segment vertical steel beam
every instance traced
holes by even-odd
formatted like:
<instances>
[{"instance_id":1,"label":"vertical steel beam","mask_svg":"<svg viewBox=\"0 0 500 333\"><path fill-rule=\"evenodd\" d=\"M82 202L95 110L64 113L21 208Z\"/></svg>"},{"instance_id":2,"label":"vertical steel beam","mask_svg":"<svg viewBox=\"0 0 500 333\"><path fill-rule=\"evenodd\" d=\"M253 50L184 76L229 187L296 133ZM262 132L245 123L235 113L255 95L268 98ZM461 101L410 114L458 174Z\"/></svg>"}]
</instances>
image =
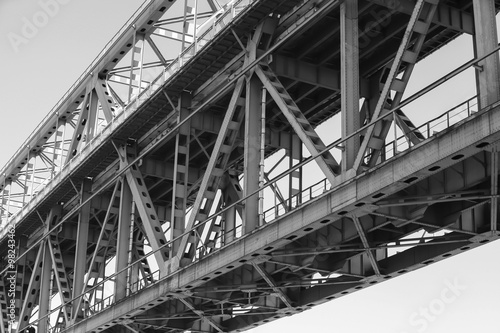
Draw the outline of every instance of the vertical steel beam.
<instances>
[{"instance_id":1,"label":"vertical steel beam","mask_svg":"<svg viewBox=\"0 0 500 333\"><path fill-rule=\"evenodd\" d=\"M4 208L5 213L6 215L6 220L5 218L6 223L8 221L11 214L10 213L11 198L12 186L12 181L10 181L4 185L4 193L7 193L6 208ZM8 185L9 189L7 191L7 187Z\"/></svg>"},{"instance_id":2,"label":"vertical steel beam","mask_svg":"<svg viewBox=\"0 0 500 333\"><path fill-rule=\"evenodd\" d=\"M194 25L193 32L193 37L194 49L194 53L198 52L197 51L197 20L198 4L198 0L194 0L194 10L193 27Z\"/></svg>"},{"instance_id":3,"label":"vertical steel beam","mask_svg":"<svg viewBox=\"0 0 500 333\"><path fill-rule=\"evenodd\" d=\"M77 154L78 150L78 146L82 139L84 130L88 120L89 108L86 107L89 102L90 87L87 87L85 95L81 104L80 111L78 118L76 122L76 126L72 137L66 158L65 164L67 164L71 159L73 157Z\"/></svg>"},{"instance_id":4,"label":"vertical steel beam","mask_svg":"<svg viewBox=\"0 0 500 333\"><path fill-rule=\"evenodd\" d=\"M132 194L128 184L123 178L122 182L120 200L120 210L118 220L117 249L116 247L116 272L119 272L127 267L129 258L130 235L132 208L133 203L132 200ZM124 272L118 274L115 279L115 301L118 301L127 296L127 270L122 271Z\"/></svg>"},{"instance_id":5,"label":"vertical steel beam","mask_svg":"<svg viewBox=\"0 0 500 333\"><path fill-rule=\"evenodd\" d=\"M235 230L236 226L236 206L232 206L230 209L226 210L223 214L223 237L222 239L223 245L231 243L235 238L236 234ZM227 191L223 190L223 197L225 205L230 205L233 203L231 197Z\"/></svg>"},{"instance_id":6,"label":"vertical steel beam","mask_svg":"<svg viewBox=\"0 0 500 333\"><path fill-rule=\"evenodd\" d=\"M342 128L342 139L359 129L360 125L359 104L359 62L358 29L358 0L347 0L341 4L340 9L341 47L341 106ZM360 143L357 134L345 142L341 164L344 173L353 167Z\"/></svg>"},{"instance_id":7,"label":"vertical steel beam","mask_svg":"<svg viewBox=\"0 0 500 333\"><path fill-rule=\"evenodd\" d=\"M244 157L244 196L259 190L260 157L261 137L261 105L262 85L259 79L255 75L247 79L246 90L245 119ZM244 203L243 228L243 234L249 233L258 227L259 215L258 193L254 195L246 199Z\"/></svg>"},{"instance_id":8,"label":"vertical steel beam","mask_svg":"<svg viewBox=\"0 0 500 333\"><path fill-rule=\"evenodd\" d=\"M298 206L301 202L302 198L300 193L302 192L302 169L301 167L294 170L289 176L289 197L288 206L281 195L278 187L274 185L272 187L281 204L282 204L286 211L290 210ZM289 168L292 169L295 164L302 162L302 143L298 136L292 135L290 137L290 149L287 150L287 154L289 155Z\"/></svg>"},{"instance_id":9,"label":"vertical steel beam","mask_svg":"<svg viewBox=\"0 0 500 333\"><path fill-rule=\"evenodd\" d=\"M491 152L491 218L491 222L490 220L492 234L497 232L498 214L498 178L499 180L498 173L498 164L499 158L498 149L496 145L494 145Z\"/></svg>"},{"instance_id":10,"label":"vertical steel beam","mask_svg":"<svg viewBox=\"0 0 500 333\"><path fill-rule=\"evenodd\" d=\"M235 205L228 209L223 213L223 235L224 235L222 239L223 245L228 244L233 241L236 237L236 221L238 212L241 216L242 213L241 205ZM229 206L242 198L242 189L238 180L237 175L232 175L228 172L225 176L225 184L222 189L222 197L224 202L224 206Z\"/></svg>"},{"instance_id":11,"label":"vertical steel beam","mask_svg":"<svg viewBox=\"0 0 500 333\"><path fill-rule=\"evenodd\" d=\"M262 86L261 96L260 117L260 141L259 176L259 188L263 188L265 183L265 153L266 131L266 107L267 103L266 99L267 95L267 90ZM265 221L264 220L264 190L259 191L259 225L263 225Z\"/></svg>"},{"instance_id":12,"label":"vertical steel beam","mask_svg":"<svg viewBox=\"0 0 500 333\"><path fill-rule=\"evenodd\" d=\"M475 33L474 38L476 57L481 57L491 51L497 46L498 40L496 22L495 0L473 0L473 6L475 26ZM479 108L481 109L499 100L500 98L500 70L498 53L495 53L479 63L481 69L476 72L476 79L479 98Z\"/></svg>"},{"instance_id":13,"label":"vertical steel beam","mask_svg":"<svg viewBox=\"0 0 500 333\"><path fill-rule=\"evenodd\" d=\"M86 134L85 139L86 143L90 142L94 137L95 135L98 116L98 96L95 90L96 89L92 89L90 96L89 110L88 117Z\"/></svg>"},{"instance_id":14,"label":"vertical steel beam","mask_svg":"<svg viewBox=\"0 0 500 333\"><path fill-rule=\"evenodd\" d=\"M4 282L4 277L6 276L0 276L0 333L6 333L8 332L9 320L10 319L7 315L7 303L6 290Z\"/></svg>"},{"instance_id":15,"label":"vertical steel beam","mask_svg":"<svg viewBox=\"0 0 500 333\"><path fill-rule=\"evenodd\" d=\"M131 237L131 242L130 247L133 251L131 260L132 262L144 257L144 235L139 225L139 230L134 230L131 225L131 231L130 229ZM130 268L129 273L129 281L131 293L138 291L138 286L140 267L139 265L135 265ZM134 224L136 220L135 212L134 211L132 216Z\"/></svg>"},{"instance_id":16,"label":"vertical steel beam","mask_svg":"<svg viewBox=\"0 0 500 333\"><path fill-rule=\"evenodd\" d=\"M88 240L89 225L91 206L90 208L90 202L83 206L80 212L78 220L78 224L76 244L73 283L73 297L79 296L79 293L84 290L83 288L84 282L84 278L86 271ZM81 188L81 202L85 202L90 197L92 182L89 178L83 180ZM72 309L72 316L76 317L81 314L81 310L74 307Z\"/></svg>"},{"instance_id":17,"label":"vertical steel beam","mask_svg":"<svg viewBox=\"0 0 500 333\"><path fill-rule=\"evenodd\" d=\"M64 149L66 134L66 129L68 121L67 120L63 120L62 123L62 131L60 131L61 135L60 134L61 138L59 150L59 158L58 165L59 163L59 168L58 172L60 172L61 171L63 167L63 163L65 155L64 156L65 149Z\"/></svg>"},{"instance_id":18,"label":"vertical steel beam","mask_svg":"<svg viewBox=\"0 0 500 333\"><path fill-rule=\"evenodd\" d=\"M189 165L189 147L191 139L190 134L191 132L190 121L186 121L180 128L176 136L175 146L174 173L172 196L171 225L171 240L178 237L185 231L185 218L187 206L188 183ZM183 92L180 97L178 109L178 115L177 119L180 124L189 114L189 108L191 105L191 96L188 92ZM180 240L173 243L170 257L174 257L180 245Z\"/></svg>"},{"instance_id":19,"label":"vertical steel beam","mask_svg":"<svg viewBox=\"0 0 500 333\"><path fill-rule=\"evenodd\" d=\"M3 189L1 190L0 205L0 225L4 225L8 220L8 214L6 214L6 218L5 219L3 218L5 209L4 208L5 199L6 189L6 183L3 184Z\"/></svg>"},{"instance_id":20,"label":"vertical steel beam","mask_svg":"<svg viewBox=\"0 0 500 333\"><path fill-rule=\"evenodd\" d=\"M112 121L114 114L113 115L114 106L113 108L114 102L113 97L107 86L106 81L102 79L97 79L95 85L94 89L96 94L99 100L103 113L107 123L109 123Z\"/></svg>"},{"instance_id":21,"label":"vertical steel beam","mask_svg":"<svg viewBox=\"0 0 500 333\"><path fill-rule=\"evenodd\" d=\"M56 117L54 134L54 138L52 156L52 175L55 176L57 163L58 158L57 154L58 142L58 138L61 132L59 132L59 117L57 111L56 113Z\"/></svg>"},{"instance_id":22,"label":"vertical steel beam","mask_svg":"<svg viewBox=\"0 0 500 333\"><path fill-rule=\"evenodd\" d=\"M127 103L130 103L131 99L136 95L140 94L142 86L142 74L144 55L144 43L145 35L137 32L133 36L133 44L131 60L131 64L129 80L129 84L128 99ZM138 85L134 85L134 81L136 81ZM134 73L138 69L138 74ZM133 90L137 89L137 91Z\"/></svg>"},{"instance_id":23,"label":"vertical steel beam","mask_svg":"<svg viewBox=\"0 0 500 333\"><path fill-rule=\"evenodd\" d=\"M188 5L188 0L184 0L184 4L183 21L182 37L181 46L181 51L184 51L185 47L186 39L186 35L188 32L189 27L189 23L187 21L187 15L188 15L190 11L190 7Z\"/></svg>"},{"instance_id":24,"label":"vertical steel beam","mask_svg":"<svg viewBox=\"0 0 500 333\"><path fill-rule=\"evenodd\" d=\"M48 243L43 243L43 256L41 277L40 288L40 293L38 314L38 318L43 318L38 321L38 332L48 332L49 322L50 301L51 283L52 282L51 277L52 272L51 261Z\"/></svg>"}]
</instances>

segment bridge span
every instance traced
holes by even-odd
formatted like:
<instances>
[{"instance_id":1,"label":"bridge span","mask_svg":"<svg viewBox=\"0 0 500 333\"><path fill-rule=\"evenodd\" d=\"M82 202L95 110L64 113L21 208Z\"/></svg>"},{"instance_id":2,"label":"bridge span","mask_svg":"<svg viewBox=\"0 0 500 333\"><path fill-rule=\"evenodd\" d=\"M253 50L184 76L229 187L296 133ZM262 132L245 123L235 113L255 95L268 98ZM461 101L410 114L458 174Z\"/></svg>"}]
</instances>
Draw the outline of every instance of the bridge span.
<instances>
[{"instance_id":1,"label":"bridge span","mask_svg":"<svg viewBox=\"0 0 500 333\"><path fill-rule=\"evenodd\" d=\"M144 2L0 171L0 308L0 332L239 332L285 317L399 276L498 239L498 191L500 123L500 81L496 14L500 9L500 2L491 0L152 0ZM421 61L464 34L471 37L475 58L409 96L406 88ZM450 109L415 109L415 105L448 81L473 69L475 92Z\"/></svg>"}]
</instances>

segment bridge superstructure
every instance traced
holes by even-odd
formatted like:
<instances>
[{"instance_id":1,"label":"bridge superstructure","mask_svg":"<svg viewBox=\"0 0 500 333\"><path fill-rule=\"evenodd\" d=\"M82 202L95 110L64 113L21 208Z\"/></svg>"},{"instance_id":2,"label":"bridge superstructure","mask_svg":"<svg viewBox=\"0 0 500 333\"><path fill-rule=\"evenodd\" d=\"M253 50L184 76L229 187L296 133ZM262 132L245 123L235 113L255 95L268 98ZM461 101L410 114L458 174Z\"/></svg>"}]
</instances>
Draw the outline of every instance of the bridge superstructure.
<instances>
[{"instance_id":1,"label":"bridge superstructure","mask_svg":"<svg viewBox=\"0 0 500 333\"><path fill-rule=\"evenodd\" d=\"M491 0L247 0L153 0L145 2L63 97L0 172L0 198L2 275L0 282L0 332L217 332L240 331L285 317L498 239L498 157L500 88L496 17L500 2ZM403 95L417 63L462 34L472 35L475 58L411 96ZM424 109L418 123L404 110L438 86L471 67L475 70L477 93L450 110L439 110L439 115ZM15 274L15 298L8 293L11 274ZM327 126L332 137L318 134L320 126ZM10 301L14 302L15 323L10 323ZM9 254L15 253L15 271L9 265ZM11 230L15 230L15 245L8 241Z\"/></svg>"}]
</instances>

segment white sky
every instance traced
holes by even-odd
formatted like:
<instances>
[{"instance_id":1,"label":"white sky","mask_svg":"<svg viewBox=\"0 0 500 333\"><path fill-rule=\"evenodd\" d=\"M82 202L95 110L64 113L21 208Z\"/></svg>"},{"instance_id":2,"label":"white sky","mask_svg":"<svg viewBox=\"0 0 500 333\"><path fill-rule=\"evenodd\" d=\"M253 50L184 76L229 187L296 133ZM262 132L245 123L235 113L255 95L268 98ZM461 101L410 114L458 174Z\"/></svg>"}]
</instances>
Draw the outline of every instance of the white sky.
<instances>
[{"instance_id":1,"label":"white sky","mask_svg":"<svg viewBox=\"0 0 500 333\"><path fill-rule=\"evenodd\" d=\"M251 332L327 332L358 333L362 332L379 333L451 332L458 333L477 331L484 333L500 332L496 319L500 308L500 290L496 287L500 270L500 263L495 255L496 251L500 251L500 242L496 242L432 265L425 268L341 298L300 314L268 324ZM59 99L124 23L141 4L143 0L65 0L42 27L15 50L9 40L9 34L20 34L25 20L32 21L33 17L42 10L42 4L51 0L0 0L0 102L0 167L2 167ZM435 55L416 69L409 91L413 91L473 57L469 38L463 38L451 46ZM416 123L420 123L433 109L440 113L473 95L472 86L474 79L469 73L446 85L441 91L431 94L428 99L406 111ZM425 319L419 313L420 309L431 307L440 314ZM448 293L446 281L466 287L455 294ZM318 132L326 132L324 128Z\"/></svg>"}]
</instances>

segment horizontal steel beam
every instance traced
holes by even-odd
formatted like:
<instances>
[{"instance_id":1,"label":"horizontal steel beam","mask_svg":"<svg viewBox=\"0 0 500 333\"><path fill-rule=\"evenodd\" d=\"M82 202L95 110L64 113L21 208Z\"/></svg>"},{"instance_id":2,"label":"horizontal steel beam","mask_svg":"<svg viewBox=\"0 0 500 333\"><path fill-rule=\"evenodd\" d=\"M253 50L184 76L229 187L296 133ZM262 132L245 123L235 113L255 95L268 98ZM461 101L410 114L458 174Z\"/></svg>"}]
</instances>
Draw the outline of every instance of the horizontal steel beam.
<instances>
[{"instance_id":1,"label":"horizontal steel beam","mask_svg":"<svg viewBox=\"0 0 500 333\"><path fill-rule=\"evenodd\" d=\"M273 55L273 61L270 65L276 75L301 82L335 91L341 91L340 78L340 71L323 66L321 66L281 55ZM359 78L360 82L360 88L363 89L362 94L366 96L367 92L365 88L368 87L368 80L363 78Z\"/></svg>"},{"instance_id":2,"label":"horizontal steel beam","mask_svg":"<svg viewBox=\"0 0 500 333\"><path fill-rule=\"evenodd\" d=\"M450 28L456 31L466 33L471 35L475 34L474 23L474 19L472 15L462 10L441 3L438 6L434 17L432 23L448 28ZM413 9L415 5L414 1L410 0L400 0L396 1L392 0L367 0L370 2L386 8L386 11L397 12L411 15ZM373 10L371 12L374 20L377 20L388 12Z\"/></svg>"}]
</instances>

